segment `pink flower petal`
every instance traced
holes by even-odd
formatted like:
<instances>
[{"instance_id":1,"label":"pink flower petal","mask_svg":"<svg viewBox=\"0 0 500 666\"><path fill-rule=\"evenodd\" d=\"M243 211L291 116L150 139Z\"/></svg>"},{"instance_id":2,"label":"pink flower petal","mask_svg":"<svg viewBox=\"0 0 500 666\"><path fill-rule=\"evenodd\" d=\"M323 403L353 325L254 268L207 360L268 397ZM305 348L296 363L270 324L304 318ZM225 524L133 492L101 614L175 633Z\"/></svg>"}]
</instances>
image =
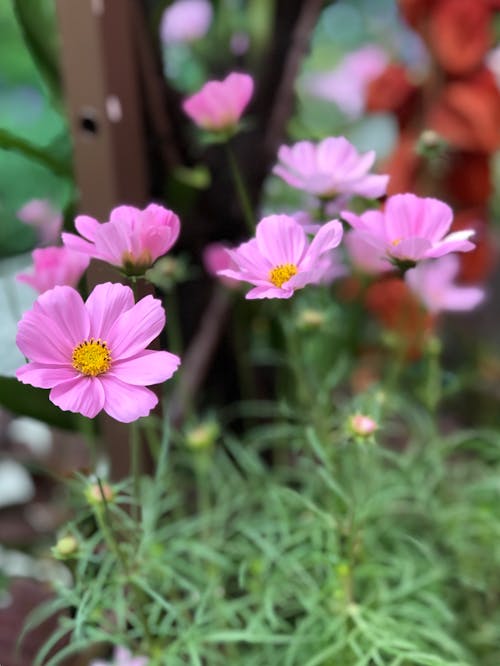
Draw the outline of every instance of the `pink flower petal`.
<instances>
[{"instance_id":1,"label":"pink flower petal","mask_svg":"<svg viewBox=\"0 0 500 666\"><path fill-rule=\"evenodd\" d=\"M87 241L74 234L70 233L63 232L61 235L62 241L65 247L75 252L79 252L86 255L93 256L95 253L95 248L94 244Z\"/></svg>"},{"instance_id":2,"label":"pink flower petal","mask_svg":"<svg viewBox=\"0 0 500 666\"><path fill-rule=\"evenodd\" d=\"M100 223L95 219L89 216L85 215L78 215L75 220L75 227L80 234L82 236L90 241L95 241L96 234L100 227Z\"/></svg>"},{"instance_id":3,"label":"pink flower petal","mask_svg":"<svg viewBox=\"0 0 500 666\"><path fill-rule=\"evenodd\" d=\"M31 385L38 388L48 389L68 380L76 378L79 374L70 366L63 366L53 367L39 363L32 362L23 366L16 371L16 376L22 383Z\"/></svg>"},{"instance_id":4,"label":"pink flower petal","mask_svg":"<svg viewBox=\"0 0 500 666\"><path fill-rule=\"evenodd\" d=\"M144 350L147 345L159 335L165 324L165 312L160 301L149 295L141 300L129 310L120 315L113 326L109 329L107 341L114 361L125 358L129 358Z\"/></svg>"},{"instance_id":5,"label":"pink flower petal","mask_svg":"<svg viewBox=\"0 0 500 666\"><path fill-rule=\"evenodd\" d=\"M257 226L256 231L256 237L258 248L261 254L274 266L290 263L297 265L300 263L307 249L307 237L302 227L291 217L284 215L272 215L262 219Z\"/></svg>"},{"instance_id":6,"label":"pink flower petal","mask_svg":"<svg viewBox=\"0 0 500 666\"><path fill-rule=\"evenodd\" d=\"M145 350L133 357L113 363L111 371L107 373L107 376L114 376L128 384L144 386L159 384L170 378L178 368L180 364L180 358L172 353L164 351Z\"/></svg>"},{"instance_id":7,"label":"pink flower petal","mask_svg":"<svg viewBox=\"0 0 500 666\"><path fill-rule=\"evenodd\" d=\"M73 347L53 321L46 316L40 311L32 310L25 313L18 325L18 330L15 342L21 351L29 360L52 365L68 365L71 361Z\"/></svg>"},{"instance_id":8,"label":"pink flower petal","mask_svg":"<svg viewBox=\"0 0 500 666\"><path fill-rule=\"evenodd\" d=\"M105 397L104 410L113 418L121 422L128 423L136 420L141 417L148 416L151 410L156 406L158 399L154 392L142 386L135 386L121 381L117 378L110 375L102 375L101 380L104 386L105 392Z\"/></svg>"},{"instance_id":9,"label":"pink flower petal","mask_svg":"<svg viewBox=\"0 0 500 666\"><path fill-rule=\"evenodd\" d=\"M102 382L100 377L90 377L78 376L78 377L59 384L52 389L49 395L50 400L57 406L64 411L68 411L81 414L89 418L93 418L103 409L105 400L105 394Z\"/></svg>"},{"instance_id":10,"label":"pink flower petal","mask_svg":"<svg viewBox=\"0 0 500 666\"><path fill-rule=\"evenodd\" d=\"M304 258L304 265L308 268L313 268L319 257L324 253L338 246L342 240L343 232L343 227L339 221L334 220L323 225L313 239Z\"/></svg>"},{"instance_id":11,"label":"pink flower petal","mask_svg":"<svg viewBox=\"0 0 500 666\"><path fill-rule=\"evenodd\" d=\"M272 298L287 299L293 296L294 291L285 287L280 288L272 286L257 286L248 292L245 297L248 300L267 298Z\"/></svg>"},{"instance_id":12,"label":"pink flower petal","mask_svg":"<svg viewBox=\"0 0 500 666\"><path fill-rule=\"evenodd\" d=\"M407 238L402 240L396 246L387 246L387 254L396 259L404 261L404 260L417 261L426 258L431 247L431 242L424 238Z\"/></svg>"},{"instance_id":13,"label":"pink flower petal","mask_svg":"<svg viewBox=\"0 0 500 666\"><path fill-rule=\"evenodd\" d=\"M67 343L73 347L89 337L90 324L89 317L81 296L74 288L66 286L57 286L52 289L41 294L35 303L34 310L43 314L57 326Z\"/></svg>"},{"instance_id":14,"label":"pink flower petal","mask_svg":"<svg viewBox=\"0 0 500 666\"><path fill-rule=\"evenodd\" d=\"M117 283L111 283L106 283L97 285L89 296L86 302L86 308L89 314L90 322L90 336L107 341L108 333L120 315L129 310L134 306L134 300L133 293L130 287Z\"/></svg>"}]
</instances>

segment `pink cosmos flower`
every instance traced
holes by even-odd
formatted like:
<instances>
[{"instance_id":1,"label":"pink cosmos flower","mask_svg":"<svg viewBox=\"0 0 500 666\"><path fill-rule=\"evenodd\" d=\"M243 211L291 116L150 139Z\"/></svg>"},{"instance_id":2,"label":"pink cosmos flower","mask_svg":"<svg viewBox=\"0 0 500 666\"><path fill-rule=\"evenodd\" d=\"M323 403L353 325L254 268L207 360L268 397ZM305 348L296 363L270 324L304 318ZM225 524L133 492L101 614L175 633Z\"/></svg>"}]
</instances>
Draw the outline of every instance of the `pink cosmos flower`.
<instances>
[{"instance_id":1,"label":"pink cosmos flower","mask_svg":"<svg viewBox=\"0 0 500 666\"><path fill-rule=\"evenodd\" d=\"M63 223L63 217L61 212L55 209L48 200L38 199L34 199L25 204L18 212L17 216L19 220L35 228L38 235L40 245L52 245L58 242Z\"/></svg>"},{"instance_id":2,"label":"pink cosmos flower","mask_svg":"<svg viewBox=\"0 0 500 666\"><path fill-rule=\"evenodd\" d=\"M354 271L370 275L376 275L393 269L393 267L387 259L374 249L373 245L365 240L361 235L354 231L352 231L344 235L344 246L347 250L347 254Z\"/></svg>"},{"instance_id":3,"label":"pink cosmos flower","mask_svg":"<svg viewBox=\"0 0 500 666\"><path fill-rule=\"evenodd\" d=\"M482 302L485 296L484 289L477 287L468 287L458 286L454 282L459 272L460 266L459 259L453 255L448 255L434 261L422 262L414 268L407 271L404 279L412 291L422 303L427 311L433 314L443 311L468 311L473 309Z\"/></svg>"},{"instance_id":4,"label":"pink cosmos flower","mask_svg":"<svg viewBox=\"0 0 500 666\"><path fill-rule=\"evenodd\" d=\"M174 212L156 204L150 204L143 210L130 206L119 206L112 211L109 222L101 224L93 218L85 215L78 216L75 221L75 227L83 238L71 233L62 233L63 244L70 249L121 268L129 275L140 275L171 248L177 239L180 229L180 220Z\"/></svg>"},{"instance_id":5,"label":"pink cosmos flower","mask_svg":"<svg viewBox=\"0 0 500 666\"><path fill-rule=\"evenodd\" d=\"M181 360L170 352L146 350L147 345L158 336L165 323L165 312L159 300L147 295L135 304L131 288L121 284L104 283L96 286L85 303L77 291L69 286L58 286L40 295L31 310L25 313L18 326L17 346L30 361L16 371L17 378L23 383L37 387L51 389L49 399L64 411L78 412L92 419L102 410L118 421L127 423L148 415L159 399L146 386L163 382L173 376Z\"/></svg>"},{"instance_id":6,"label":"pink cosmos flower","mask_svg":"<svg viewBox=\"0 0 500 666\"><path fill-rule=\"evenodd\" d=\"M48 247L34 250L32 254L34 266L34 271L30 273L21 273L16 276L17 281L27 284L40 293L44 292L58 285L76 286L89 265L90 258L78 252L74 252L64 247Z\"/></svg>"},{"instance_id":7,"label":"pink cosmos flower","mask_svg":"<svg viewBox=\"0 0 500 666\"><path fill-rule=\"evenodd\" d=\"M163 13L160 26L160 37L165 44L187 43L195 41L205 36L211 25L213 13L212 6L209 0L177 0L167 7Z\"/></svg>"},{"instance_id":8,"label":"pink cosmos flower","mask_svg":"<svg viewBox=\"0 0 500 666\"><path fill-rule=\"evenodd\" d=\"M342 195L358 195L375 199L385 193L389 177L388 175L376 175L368 173L375 161L375 150L361 155L345 137L328 137L317 144L307 141L301 141L291 146L281 146L278 152L279 163L272 171L291 186L311 193L319 197L332 198Z\"/></svg>"},{"instance_id":9,"label":"pink cosmos flower","mask_svg":"<svg viewBox=\"0 0 500 666\"><path fill-rule=\"evenodd\" d=\"M321 282L330 263L324 260L325 254L339 245L343 233L341 224L336 219L325 224L310 243L303 228L296 220L286 215L271 215L261 220L257 226L255 238L242 244L234 250L226 250L238 268L219 271L219 275L251 283L255 287L246 295L246 299L269 298L290 298L296 289L300 289L308 284Z\"/></svg>"},{"instance_id":10,"label":"pink cosmos flower","mask_svg":"<svg viewBox=\"0 0 500 666\"><path fill-rule=\"evenodd\" d=\"M120 647L116 647L114 653L112 662L109 662L101 660L93 660L89 666L147 666L149 661L147 657L134 657L126 648Z\"/></svg>"},{"instance_id":11,"label":"pink cosmos flower","mask_svg":"<svg viewBox=\"0 0 500 666\"><path fill-rule=\"evenodd\" d=\"M415 262L430 258L437 258L451 252L463 252L472 250L475 246L468 239L474 234L474 230L463 230L446 235L451 226L453 217L451 208L440 200L429 198L422 198L412 194L399 194L388 198L384 211L368 211L359 216L345 210L342 215L354 229L356 234L372 246L379 257L385 257L393 263L404 262Z\"/></svg>"},{"instance_id":12,"label":"pink cosmos flower","mask_svg":"<svg viewBox=\"0 0 500 666\"><path fill-rule=\"evenodd\" d=\"M183 108L187 115L201 128L212 131L226 131L235 129L253 93L254 85L252 77L246 74L231 73L222 81L209 81L196 93L184 101Z\"/></svg>"},{"instance_id":13,"label":"pink cosmos flower","mask_svg":"<svg viewBox=\"0 0 500 666\"><path fill-rule=\"evenodd\" d=\"M219 279L227 288L234 289L239 287L239 281L231 278L219 275L219 271L227 269L236 269L237 267L232 260L227 251L229 248L223 244L215 242L208 245L204 248L202 258L205 269L207 273Z\"/></svg>"},{"instance_id":14,"label":"pink cosmos flower","mask_svg":"<svg viewBox=\"0 0 500 666\"><path fill-rule=\"evenodd\" d=\"M375 45L366 45L344 57L334 70L310 75L306 79L304 83L305 90L312 95L335 103L343 113L351 119L357 118L363 113L368 85L383 72L388 62L388 56L383 49Z\"/></svg>"}]
</instances>

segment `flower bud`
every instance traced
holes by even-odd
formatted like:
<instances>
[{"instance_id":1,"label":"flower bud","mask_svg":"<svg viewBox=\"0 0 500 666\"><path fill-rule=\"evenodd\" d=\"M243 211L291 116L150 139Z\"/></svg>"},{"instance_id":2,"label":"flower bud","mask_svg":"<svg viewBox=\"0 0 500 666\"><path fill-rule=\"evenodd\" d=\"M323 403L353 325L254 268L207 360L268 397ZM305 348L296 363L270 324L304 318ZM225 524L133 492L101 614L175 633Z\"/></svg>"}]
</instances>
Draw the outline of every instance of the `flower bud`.
<instances>
[{"instance_id":1,"label":"flower bud","mask_svg":"<svg viewBox=\"0 0 500 666\"><path fill-rule=\"evenodd\" d=\"M219 424L214 421L207 421L188 430L186 434L186 443L189 448L195 450L205 450L211 448L215 443L220 434L220 429Z\"/></svg>"},{"instance_id":2,"label":"flower bud","mask_svg":"<svg viewBox=\"0 0 500 666\"><path fill-rule=\"evenodd\" d=\"M352 432L356 435L360 437L367 437L371 435L378 429L378 425L376 421L372 418L368 416L360 414L354 414L350 419L349 425Z\"/></svg>"}]
</instances>

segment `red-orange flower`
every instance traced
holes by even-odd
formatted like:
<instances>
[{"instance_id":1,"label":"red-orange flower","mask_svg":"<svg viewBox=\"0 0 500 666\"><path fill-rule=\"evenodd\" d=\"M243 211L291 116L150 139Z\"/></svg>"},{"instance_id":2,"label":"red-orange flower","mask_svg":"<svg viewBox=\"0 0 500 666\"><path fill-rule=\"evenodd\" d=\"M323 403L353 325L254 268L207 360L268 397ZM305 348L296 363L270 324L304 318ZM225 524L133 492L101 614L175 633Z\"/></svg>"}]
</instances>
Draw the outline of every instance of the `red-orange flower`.
<instances>
[{"instance_id":1,"label":"red-orange flower","mask_svg":"<svg viewBox=\"0 0 500 666\"><path fill-rule=\"evenodd\" d=\"M461 283L477 284L485 281L491 273L498 259L498 250L493 235L489 229L484 210L475 208L462 211L455 215L454 221L452 227L452 231L459 231L465 229L475 229L475 234L473 240L475 244L476 248L467 254L461 253L460 258L460 267L459 279Z\"/></svg>"},{"instance_id":2,"label":"red-orange flower","mask_svg":"<svg viewBox=\"0 0 500 666\"><path fill-rule=\"evenodd\" d=\"M387 67L380 75L369 84L367 92L366 107L369 112L390 111L394 112L403 125L412 112L414 103L418 88L411 80L408 70L402 65L397 63L391 63Z\"/></svg>"},{"instance_id":3,"label":"red-orange flower","mask_svg":"<svg viewBox=\"0 0 500 666\"><path fill-rule=\"evenodd\" d=\"M500 93L496 85L492 74L487 69L483 69L476 74L464 80L457 80L446 85L429 114L428 125L440 134L455 147L470 151L493 152L500 147Z\"/></svg>"},{"instance_id":4,"label":"red-orange flower","mask_svg":"<svg viewBox=\"0 0 500 666\"><path fill-rule=\"evenodd\" d=\"M470 72L479 67L492 43L491 13L487 3L480 0L440 0L433 9L428 24L428 31L427 38L430 48L436 59L444 70L455 75L462 75Z\"/></svg>"}]
</instances>

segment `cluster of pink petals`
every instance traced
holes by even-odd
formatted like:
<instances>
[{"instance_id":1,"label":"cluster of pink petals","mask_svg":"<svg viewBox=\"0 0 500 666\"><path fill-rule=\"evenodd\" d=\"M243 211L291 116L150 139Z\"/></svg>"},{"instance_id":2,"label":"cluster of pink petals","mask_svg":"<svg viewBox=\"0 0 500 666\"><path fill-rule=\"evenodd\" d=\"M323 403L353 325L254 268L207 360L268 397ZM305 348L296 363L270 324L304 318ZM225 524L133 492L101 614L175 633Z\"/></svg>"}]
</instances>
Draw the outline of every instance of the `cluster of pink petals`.
<instances>
[{"instance_id":1,"label":"cluster of pink petals","mask_svg":"<svg viewBox=\"0 0 500 666\"><path fill-rule=\"evenodd\" d=\"M178 357L166 351L154 351L145 349L160 333L165 323L165 312L159 300L148 295L135 304L132 290L125 285L106 283L95 287L85 303L75 288L59 286L40 295L31 310L25 313L18 326L17 345L29 361L15 373L21 382L40 388L51 389L49 399L63 410L79 413L92 419L102 410L118 421L129 422L148 415L157 403L158 397L145 386L162 383L172 376L181 361ZM110 357L109 368L94 376L75 370L74 357L75 349L90 342L95 345L97 341L105 345Z\"/></svg>"},{"instance_id":2,"label":"cluster of pink petals","mask_svg":"<svg viewBox=\"0 0 500 666\"><path fill-rule=\"evenodd\" d=\"M134 657L130 651L122 647L116 647L114 651L113 659L111 663L107 661L99 660L93 660L89 666L148 666L149 658L140 656Z\"/></svg>"},{"instance_id":3,"label":"cluster of pink petals","mask_svg":"<svg viewBox=\"0 0 500 666\"><path fill-rule=\"evenodd\" d=\"M226 251L237 268L219 271L219 275L253 284L254 288L246 295L246 299L273 298L289 299L295 291L309 284L317 284L321 282L329 266L328 253L340 243L343 231L340 223L334 220L324 224L312 241L308 240L306 232L296 220L286 215L271 215L261 220L256 229L256 237L242 244L236 249Z\"/></svg>"},{"instance_id":4,"label":"cluster of pink petals","mask_svg":"<svg viewBox=\"0 0 500 666\"><path fill-rule=\"evenodd\" d=\"M209 29L212 21L213 11L210 0L177 0L166 8L162 16L160 27L160 37L165 44L188 43L199 39L205 36Z\"/></svg>"},{"instance_id":5,"label":"cluster of pink petals","mask_svg":"<svg viewBox=\"0 0 500 666\"><path fill-rule=\"evenodd\" d=\"M231 73L222 81L209 81L196 93L183 102L183 110L200 128L212 131L227 131L235 129L241 117L253 94L254 84L252 77L246 74L236 73Z\"/></svg>"},{"instance_id":6,"label":"cluster of pink petals","mask_svg":"<svg viewBox=\"0 0 500 666\"><path fill-rule=\"evenodd\" d=\"M352 226L359 238L373 247L374 252L392 262L415 262L426 259L437 258L449 253L470 251L476 246L468 240L475 232L472 230L459 231L446 235L451 226L453 217L451 208L440 200L429 198L422 198L412 194L399 194L388 198L384 211L368 211L359 216L346 210L341 215Z\"/></svg>"},{"instance_id":7,"label":"cluster of pink petals","mask_svg":"<svg viewBox=\"0 0 500 666\"><path fill-rule=\"evenodd\" d=\"M82 237L68 233L62 233L63 244L69 249L106 262L121 268L130 274L141 274L170 249L177 239L180 231L180 220L174 212L156 204L150 204L143 210L124 205L116 208L112 211L108 222L102 224L93 218L85 215L78 216L75 221L75 227Z\"/></svg>"},{"instance_id":8,"label":"cluster of pink petals","mask_svg":"<svg viewBox=\"0 0 500 666\"><path fill-rule=\"evenodd\" d=\"M76 287L87 268L90 261L90 257L63 247L47 247L34 250L32 254L34 269L32 273L21 273L16 276L17 281L27 284L41 294L57 285L65 285Z\"/></svg>"},{"instance_id":9,"label":"cluster of pink petals","mask_svg":"<svg viewBox=\"0 0 500 666\"><path fill-rule=\"evenodd\" d=\"M368 173L375 162L375 151L370 151L361 155L345 137L329 137L316 144L309 141L301 141L291 146L281 146L278 152L278 163L272 171L291 186L323 198L331 198L347 195L352 196L357 195L370 198L376 198L385 194L389 177L388 175L376 175Z\"/></svg>"},{"instance_id":10,"label":"cluster of pink petals","mask_svg":"<svg viewBox=\"0 0 500 666\"><path fill-rule=\"evenodd\" d=\"M460 265L458 257L454 255L447 255L439 259L420 263L415 267L407 271L405 275L405 281L429 313L434 314L444 311L468 311L473 309L481 303L486 295L483 288L456 285L455 281L459 273Z\"/></svg>"},{"instance_id":11,"label":"cluster of pink petals","mask_svg":"<svg viewBox=\"0 0 500 666\"><path fill-rule=\"evenodd\" d=\"M55 209L49 201L42 199L35 199L28 202L16 213L19 220L35 228L37 232L38 238L40 245L52 245L58 242L63 223L63 217L61 212Z\"/></svg>"},{"instance_id":12,"label":"cluster of pink petals","mask_svg":"<svg viewBox=\"0 0 500 666\"><path fill-rule=\"evenodd\" d=\"M375 45L367 45L346 55L334 70L310 75L305 81L305 89L312 95L335 103L345 115L352 119L359 117L364 109L368 85L383 72L388 62L388 56L383 49Z\"/></svg>"}]
</instances>

